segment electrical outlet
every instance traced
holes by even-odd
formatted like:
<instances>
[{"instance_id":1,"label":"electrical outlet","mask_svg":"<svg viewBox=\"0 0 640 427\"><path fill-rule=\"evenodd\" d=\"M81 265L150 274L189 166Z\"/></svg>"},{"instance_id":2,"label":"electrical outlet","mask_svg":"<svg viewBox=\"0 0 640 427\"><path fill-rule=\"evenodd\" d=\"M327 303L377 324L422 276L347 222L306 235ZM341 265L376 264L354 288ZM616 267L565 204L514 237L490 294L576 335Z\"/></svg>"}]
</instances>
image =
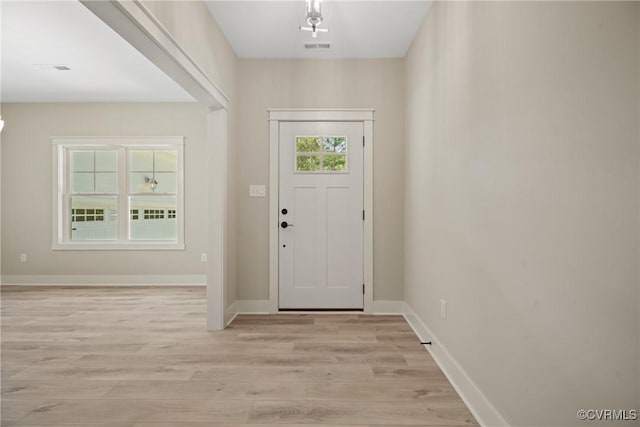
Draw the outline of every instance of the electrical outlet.
<instances>
[{"instance_id":1,"label":"electrical outlet","mask_svg":"<svg viewBox=\"0 0 640 427\"><path fill-rule=\"evenodd\" d=\"M201 261L203 262L207 262L207 253L201 253Z\"/></svg>"},{"instance_id":2,"label":"electrical outlet","mask_svg":"<svg viewBox=\"0 0 640 427\"><path fill-rule=\"evenodd\" d=\"M446 301L441 299L440 302L440 315L441 319L446 320L447 316L447 303Z\"/></svg>"},{"instance_id":3,"label":"electrical outlet","mask_svg":"<svg viewBox=\"0 0 640 427\"><path fill-rule=\"evenodd\" d=\"M26 263L27 261L27 257L26 253L21 253L20 256L20 262Z\"/></svg>"}]
</instances>

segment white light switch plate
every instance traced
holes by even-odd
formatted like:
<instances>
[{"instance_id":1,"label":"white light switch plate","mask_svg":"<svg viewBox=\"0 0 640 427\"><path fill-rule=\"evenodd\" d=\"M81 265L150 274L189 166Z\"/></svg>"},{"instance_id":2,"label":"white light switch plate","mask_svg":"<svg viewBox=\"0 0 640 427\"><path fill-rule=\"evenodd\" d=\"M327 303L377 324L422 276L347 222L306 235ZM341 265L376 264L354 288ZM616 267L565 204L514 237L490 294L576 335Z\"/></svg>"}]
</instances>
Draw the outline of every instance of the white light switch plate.
<instances>
[{"instance_id":1,"label":"white light switch plate","mask_svg":"<svg viewBox=\"0 0 640 427\"><path fill-rule=\"evenodd\" d=\"M250 185L249 193L249 197L265 197L266 195L266 186L264 185Z\"/></svg>"}]
</instances>

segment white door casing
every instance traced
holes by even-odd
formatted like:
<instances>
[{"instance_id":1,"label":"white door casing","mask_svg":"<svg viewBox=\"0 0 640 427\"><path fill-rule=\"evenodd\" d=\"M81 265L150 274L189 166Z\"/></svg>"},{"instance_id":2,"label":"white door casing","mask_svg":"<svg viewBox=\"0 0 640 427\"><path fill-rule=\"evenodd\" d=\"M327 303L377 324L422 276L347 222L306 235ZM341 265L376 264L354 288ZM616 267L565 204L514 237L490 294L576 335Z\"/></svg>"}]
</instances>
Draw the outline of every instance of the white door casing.
<instances>
[{"instance_id":1,"label":"white door casing","mask_svg":"<svg viewBox=\"0 0 640 427\"><path fill-rule=\"evenodd\" d=\"M281 122L280 127L280 177L279 206L280 218L279 241L279 309L363 309L363 229L364 225L363 206L363 122Z\"/></svg>"},{"instance_id":2,"label":"white door casing","mask_svg":"<svg viewBox=\"0 0 640 427\"><path fill-rule=\"evenodd\" d=\"M362 222L362 211L358 219L363 223L362 237L363 244L362 261L362 274L364 286L364 313L372 313L373 299L373 189L372 185L373 167L373 109L343 109L325 110L303 109L269 109L270 135L269 220L269 256L270 260L269 291L269 311L276 314L279 310L280 252L280 229L281 218L280 201L280 124L292 122L337 122L358 123L363 130L365 143L363 157L363 169L364 183L363 194L365 218ZM359 287L359 300L362 301L362 282ZM323 308L339 308L339 306L325 306ZM321 307L317 305L307 308L322 308ZM293 223L295 229L295 223L291 218L289 222ZM291 168L295 164L292 159ZM326 276L331 277L330 273Z\"/></svg>"}]
</instances>

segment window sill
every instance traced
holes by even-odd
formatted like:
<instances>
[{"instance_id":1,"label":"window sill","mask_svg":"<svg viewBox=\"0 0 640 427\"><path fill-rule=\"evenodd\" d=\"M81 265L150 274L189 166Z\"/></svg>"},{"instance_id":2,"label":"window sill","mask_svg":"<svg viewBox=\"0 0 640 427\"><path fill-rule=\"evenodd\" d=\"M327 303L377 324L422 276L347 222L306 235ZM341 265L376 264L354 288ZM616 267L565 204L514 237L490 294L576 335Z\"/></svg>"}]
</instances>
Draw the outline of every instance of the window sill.
<instances>
[{"instance_id":1,"label":"window sill","mask_svg":"<svg viewBox=\"0 0 640 427\"><path fill-rule=\"evenodd\" d=\"M185 250L185 246L184 243L167 242L153 242L127 243L117 242L111 243L99 242L95 243L79 242L66 242L64 243L54 243L52 246L52 250L58 250L83 251L87 250L106 251L114 250L117 251L144 251L167 250Z\"/></svg>"}]
</instances>

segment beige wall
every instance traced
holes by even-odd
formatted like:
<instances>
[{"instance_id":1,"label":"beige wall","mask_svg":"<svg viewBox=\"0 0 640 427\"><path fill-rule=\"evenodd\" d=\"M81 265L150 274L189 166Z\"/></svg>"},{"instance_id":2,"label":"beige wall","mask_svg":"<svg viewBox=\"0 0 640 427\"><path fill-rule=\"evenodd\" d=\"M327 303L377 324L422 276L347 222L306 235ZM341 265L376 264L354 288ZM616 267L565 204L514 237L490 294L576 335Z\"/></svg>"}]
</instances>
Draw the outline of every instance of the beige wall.
<instances>
[{"instance_id":1,"label":"beige wall","mask_svg":"<svg viewBox=\"0 0 640 427\"><path fill-rule=\"evenodd\" d=\"M236 146L238 109L236 101L237 73L237 58L232 48L208 9L204 1L167 1L143 0L144 5L158 20L207 75L229 97L228 112L228 167L230 172L235 169L237 150ZM236 175L229 172L227 184L226 275L226 307L237 299L236 273L238 266L236 257L237 227L236 197L237 191Z\"/></svg>"},{"instance_id":2,"label":"beige wall","mask_svg":"<svg viewBox=\"0 0 640 427\"><path fill-rule=\"evenodd\" d=\"M586 2L438 2L434 4L406 58L405 299L511 425L585 425L575 417L579 408L639 408L639 223L638 219L639 169L639 34L638 3ZM439 319L440 298L448 302L448 319Z\"/></svg>"},{"instance_id":3,"label":"beige wall","mask_svg":"<svg viewBox=\"0 0 640 427\"><path fill-rule=\"evenodd\" d=\"M194 103L134 104L107 104L58 103L54 104L2 104L2 112L6 125L2 133L2 275L185 275L204 274L205 266L200 259L200 252L206 252L206 235L201 232L207 223L206 183L202 178L206 171L206 108ZM51 136L185 136L185 251L51 251L52 203L52 161ZM27 253L28 263L19 262L19 253Z\"/></svg>"},{"instance_id":4,"label":"beige wall","mask_svg":"<svg viewBox=\"0 0 640 427\"><path fill-rule=\"evenodd\" d=\"M401 300L403 296L402 286L403 136L403 110L402 59L381 60L239 60L238 108L241 113L238 130L238 160L236 172L238 187L238 261L238 299L267 299L269 295L268 216L268 198L248 198L249 184L269 184L269 130L266 111L270 108L375 108L374 141L374 298L378 300Z\"/></svg>"}]
</instances>

